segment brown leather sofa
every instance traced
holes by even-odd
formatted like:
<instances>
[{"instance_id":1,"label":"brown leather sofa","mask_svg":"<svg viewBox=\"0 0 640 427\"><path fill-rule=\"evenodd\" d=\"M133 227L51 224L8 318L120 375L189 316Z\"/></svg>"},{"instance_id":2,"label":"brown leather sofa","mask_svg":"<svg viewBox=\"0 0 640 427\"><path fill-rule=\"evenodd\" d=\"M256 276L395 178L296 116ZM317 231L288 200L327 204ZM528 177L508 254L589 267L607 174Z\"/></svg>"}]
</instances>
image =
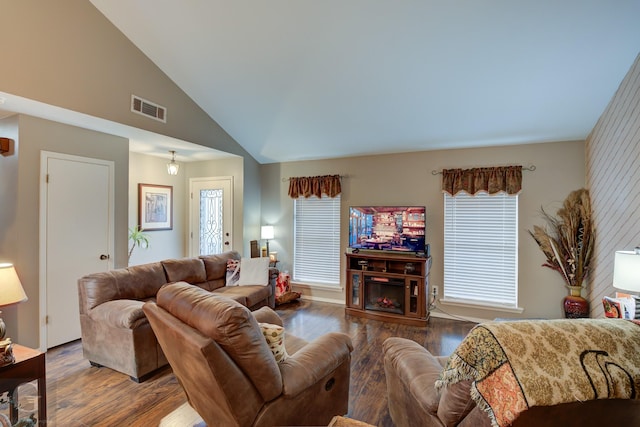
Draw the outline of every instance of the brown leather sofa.
<instances>
[{"instance_id":1,"label":"brown leather sofa","mask_svg":"<svg viewBox=\"0 0 640 427\"><path fill-rule=\"evenodd\" d=\"M147 302L143 309L191 405L209 426L260 426L327 425L335 415L342 415L348 412L348 403L352 344L349 335L336 332L328 333L309 343L285 333L284 342L288 356L278 363L266 340L258 322L282 326L282 319L267 306L251 313L247 308L224 296L207 292L184 283L173 283L165 286L158 292L157 303Z\"/></svg>"},{"instance_id":2,"label":"brown leather sofa","mask_svg":"<svg viewBox=\"0 0 640 427\"><path fill-rule=\"evenodd\" d=\"M84 357L94 366L104 366L129 375L133 381L142 381L154 371L168 363L141 308L146 301L154 301L159 289L167 283L182 281L216 294L222 294L253 310L266 306L275 307L275 281L265 277L266 285L226 286L226 265L228 259L240 259L240 255L233 250L222 254L180 259L173 259L87 275L78 280L81 332Z\"/></svg>"},{"instance_id":3,"label":"brown leather sofa","mask_svg":"<svg viewBox=\"0 0 640 427\"><path fill-rule=\"evenodd\" d=\"M442 426L479 427L488 427L492 425L488 416L475 403L470 394L471 381L462 381L443 388L441 393L436 390L435 385L448 361L448 357L434 356L419 344L410 340L395 337L386 339L383 344L384 362L390 415L396 427ZM552 427L614 425L640 425L640 400L614 399L601 399L582 402L565 403L552 406L536 406L525 411L513 422L512 427Z\"/></svg>"}]
</instances>

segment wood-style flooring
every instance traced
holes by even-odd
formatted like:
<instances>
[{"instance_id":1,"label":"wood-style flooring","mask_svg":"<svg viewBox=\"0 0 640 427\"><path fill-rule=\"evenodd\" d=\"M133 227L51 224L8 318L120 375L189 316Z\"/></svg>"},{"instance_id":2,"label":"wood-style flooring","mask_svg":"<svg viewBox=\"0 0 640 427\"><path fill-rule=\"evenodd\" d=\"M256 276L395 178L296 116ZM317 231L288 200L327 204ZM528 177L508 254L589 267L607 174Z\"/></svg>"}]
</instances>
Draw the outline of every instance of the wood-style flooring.
<instances>
[{"instance_id":1,"label":"wood-style flooring","mask_svg":"<svg viewBox=\"0 0 640 427\"><path fill-rule=\"evenodd\" d=\"M76 341L47 351L47 387L49 426L57 427L112 426L158 426L162 419L186 402L186 397L169 367L161 370L148 380L139 384L132 381L125 375L106 368L91 367L88 361L83 359L81 341ZM382 343L386 338L396 336L411 339L421 344L434 354L451 354L475 323L436 318L431 318L427 327L416 327L346 316L342 305L303 300L278 307L277 312L283 318L287 332L310 341L330 331L341 331L351 336L353 343L349 412L348 416L380 427L393 426L387 407L385 379L382 358Z\"/></svg>"}]
</instances>

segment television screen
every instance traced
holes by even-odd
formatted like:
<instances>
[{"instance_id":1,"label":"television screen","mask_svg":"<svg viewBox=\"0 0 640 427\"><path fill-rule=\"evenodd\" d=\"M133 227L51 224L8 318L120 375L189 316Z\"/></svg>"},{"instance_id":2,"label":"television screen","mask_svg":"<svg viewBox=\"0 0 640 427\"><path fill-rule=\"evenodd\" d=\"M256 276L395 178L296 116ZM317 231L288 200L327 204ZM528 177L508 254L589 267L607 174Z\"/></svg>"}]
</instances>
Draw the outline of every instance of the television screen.
<instances>
[{"instance_id":1,"label":"television screen","mask_svg":"<svg viewBox=\"0 0 640 427\"><path fill-rule=\"evenodd\" d=\"M349 248L356 249L415 252L425 251L425 206L351 206L350 210L349 227Z\"/></svg>"}]
</instances>

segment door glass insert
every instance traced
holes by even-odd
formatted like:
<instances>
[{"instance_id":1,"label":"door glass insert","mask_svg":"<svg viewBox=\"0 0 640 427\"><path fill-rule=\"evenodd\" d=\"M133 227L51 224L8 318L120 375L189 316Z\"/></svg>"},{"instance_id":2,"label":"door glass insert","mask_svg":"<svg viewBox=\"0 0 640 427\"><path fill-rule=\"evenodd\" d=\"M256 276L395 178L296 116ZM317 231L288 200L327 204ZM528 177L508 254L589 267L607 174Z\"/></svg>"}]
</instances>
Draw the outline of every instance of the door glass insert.
<instances>
[{"instance_id":1,"label":"door glass insert","mask_svg":"<svg viewBox=\"0 0 640 427\"><path fill-rule=\"evenodd\" d=\"M223 189L202 189L200 193L200 255L205 255L218 254L223 252Z\"/></svg>"}]
</instances>

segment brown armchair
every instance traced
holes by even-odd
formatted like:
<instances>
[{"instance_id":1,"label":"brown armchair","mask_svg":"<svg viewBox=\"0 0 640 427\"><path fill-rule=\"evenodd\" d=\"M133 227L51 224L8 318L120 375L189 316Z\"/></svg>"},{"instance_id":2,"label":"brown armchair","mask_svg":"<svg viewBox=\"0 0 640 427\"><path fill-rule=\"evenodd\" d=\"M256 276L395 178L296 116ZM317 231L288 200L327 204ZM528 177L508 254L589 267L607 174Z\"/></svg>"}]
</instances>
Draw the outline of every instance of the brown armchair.
<instances>
[{"instance_id":1,"label":"brown armchair","mask_svg":"<svg viewBox=\"0 0 640 427\"><path fill-rule=\"evenodd\" d=\"M179 282L166 285L157 293L157 303L147 302L143 309L174 372L185 392L189 402L208 425L241 426L308 425L327 425L334 415L342 415L348 412L348 398L352 344L348 336L338 332L329 333L309 343L286 334L285 344L289 357L278 364L257 323L270 323L282 326L282 321L272 309L264 307L252 313L245 306L225 297L212 294L197 287Z\"/></svg>"},{"instance_id":2,"label":"brown armchair","mask_svg":"<svg viewBox=\"0 0 640 427\"><path fill-rule=\"evenodd\" d=\"M383 344L385 376L386 374L389 412L396 427L491 427L492 423L486 413L477 406L471 396L471 380L457 382L438 391L435 386L436 381L440 379L449 357L433 355L418 343L404 338L393 337L385 340ZM553 427L607 425L640 425L640 400L636 399L603 399L571 402L548 406L533 406L524 412L513 422L512 427Z\"/></svg>"}]
</instances>

